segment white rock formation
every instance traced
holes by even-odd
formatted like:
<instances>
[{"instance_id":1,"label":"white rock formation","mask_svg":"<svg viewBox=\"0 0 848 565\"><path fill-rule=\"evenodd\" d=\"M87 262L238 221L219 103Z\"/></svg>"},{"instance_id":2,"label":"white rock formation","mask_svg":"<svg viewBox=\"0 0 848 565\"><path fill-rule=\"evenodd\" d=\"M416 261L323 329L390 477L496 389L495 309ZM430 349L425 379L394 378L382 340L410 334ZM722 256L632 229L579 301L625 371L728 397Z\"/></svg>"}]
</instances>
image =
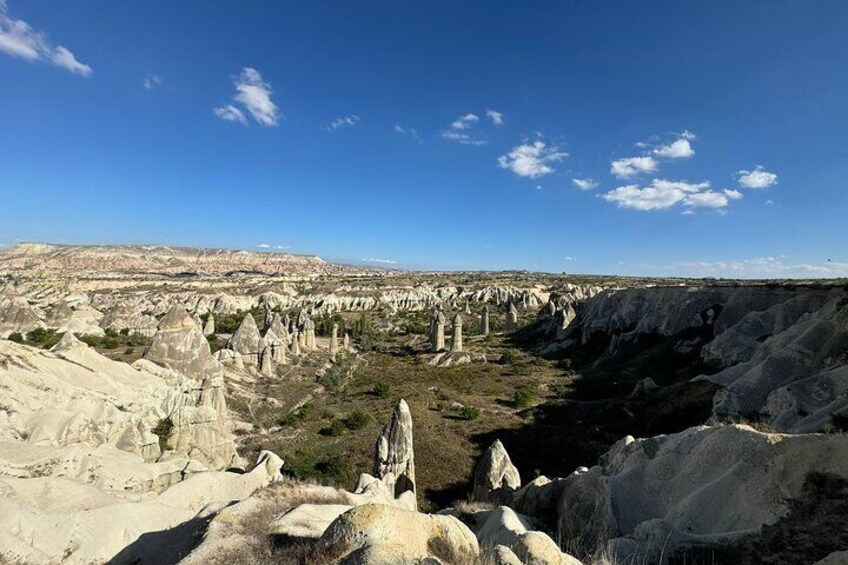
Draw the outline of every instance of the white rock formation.
<instances>
[{"instance_id":1,"label":"white rock formation","mask_svg":"<svg viewBox=\"0 0 848 565\"><path fill-rule=\"evenodd\" d=\"M175 370L188 377L199 380L209 377L220 377L222 373L222 366L213 358L208 341L183 306L174 305L161 321L159 329L146 349L143 355L144 359Z\"/></svg>"},{"instance_id":2,"label":"white rock formation","mask_svg":"<svg viewBox=\"0 0 848 565\"><path fill-rule=\"evenodd\" d=\"M374 476L382 481L396 497L407 491L411 491L414 495L417 491L415 475L412 417L408 405L402 398L394 408L390 420L384 428L376 443Z\"/></svg>"}]
</instances>

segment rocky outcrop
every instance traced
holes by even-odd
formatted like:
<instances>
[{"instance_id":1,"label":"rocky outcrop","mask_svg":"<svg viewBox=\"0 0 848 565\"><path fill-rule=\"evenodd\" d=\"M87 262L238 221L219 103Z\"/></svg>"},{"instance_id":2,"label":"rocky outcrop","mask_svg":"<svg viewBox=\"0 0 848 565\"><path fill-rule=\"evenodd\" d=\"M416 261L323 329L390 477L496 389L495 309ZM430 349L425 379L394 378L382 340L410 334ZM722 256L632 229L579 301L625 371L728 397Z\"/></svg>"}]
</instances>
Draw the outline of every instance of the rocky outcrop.
<instances>
[{"instance_id":1,"label":"rocky outcrop","mask_svg":"<svg viewBox=\"0 0 848 565\"><path fill-rule=\"evenodd\" d=\"M261 336L252 314L247 313L236 331L229 340L227 347L240 355L247 361L251 361L254 366L258 364L261 351L260 344Z\"/></svg>"},{"instance_id":2,"label":"rocky outcrop","mask_svg":"<svg viewBox=\"0 0 848 565\"><path fill-rule=\"evenodd\" d=\"M105 358L69 333L49 352L0 339L0 414L6 414L0 421L0 437L39 446L108 445L136 454L148 460L155 460L159 455L158 440L150 431L165 414L161 403L170 390L169 384L158 378L136 371L127 365Z\"/></svg>"},{"instance_id":3,"label":"rocky outcrop","mask_svg":"<svg viewBox=\"0 0 848 565\"><path fill-rule=\"evenodd\" d=\"M172 307L160 322L159 328L143 355L144 359L172 369L195 380L202 380L208 377L221 377L223 368L219 362L213 358L208 341L193 319L183 307L178 305Z\"/></svg>"},{"instance_id":4,"label":"rocky outcrop","mask_svg":"<svg viewBox=\"0 0 848 565\"><path fill-rule=\"evenodd\" d=\"M0 557L13 562L38 564L128 562L151 563L169 561L192 547L195 534L204 522L218 510L235 501L249 497L259 489L279 479L283 461L271 452L262 452L256 466L251 472L242 475L222 472L204 472L194 474L157 495L149 496L127 495L118 491L108 493L69 479L53 478L11 479L0 477L0 486L5 494L0 500ZM161 534L170 530L168 538Z\"/></svg>"},{"instance_id":5,"label":"rocky outcrop","mask_svg":"<svg viewBox=\"0 0 848 565\"><path fill-rule=\"evenodd\" d=\"M516 557L519 563L538 565L582 565L579 560L561 551L554 540L546 534L535 529L535 522L531 517L520 515L509 507L501 506L492 510L476 512L468 517L472 530L476 536L481 547L488 548L505 547Z\"/></svg>"},{"instance_id":6,"label":"rocky outcrop","mask_svg":"<svg viewBox=\"0 0 848 565\"><path fill-rule=\"evenodd\" d=\"M6 338L9 334L17 332L24 334L35 329L45 327L41 314L38 310L31 306L26 298L15 295L10 291L0 297L0 338Z\"/></svg>"},{"instance_id":7,"label":"rocky outcrop","mask_svg":"<svg viewBox=\"0 0 848 565\"><path fill-rule=\"evenodd\" d=\"M848 412L848 371L848 311L843 307L847 297L841 287L760 286L666 287L605 291L586 301L576 319L563 330L558 319L551 329L543 353L554 355L568 354L581 346L597 349L603 343L607 349L597 363L615 360L624 361L640 352L643 343L665 340L677 354L693 356L712 370L698 378L722 385L714 400L714 413L718 421L749 419L762 420L781 431L820 431Z\"/></svg>"},{"instance_id":8,"label":"rocky outcrop","mask_svg":"<svg viewBox=\"0 0 848 565\"><path fill-rule=\"evenodd\" d=\"M806 479L813 473L831 474L843 478L848 477L848 437L840 435L785 435L760 433L747 426L726 426L693 428L676 434L636 440L629 436L616 444L601 459L596 467L564 478L559 503L559 534L563 544L591 548L609 538L614 539L610 546L620 560L631 559L638 563L663 563L676 549L691 546L723 545L757 535L763 525L771 524L789 511L791 500L800 497Z\"/></svg>"},{"instance_id":9,"label":"rocky outcrop","mask_svg":"<svg viewBox=\"0 0 848 565\"><path fill-rule=\"evenodd\" d=\"M512 463L507 452L500 440L496 441L488 448L479 461L474 471L473 480L472 500L499 503L505 503L511 500L513 494L521 485L520 475L517 469Z\"/></svg>"},{"instance_id":10,"label":"rocky outcrop","mask_svg":"<svg viewBox=\"0 0 848 565\"><path fill-rule=\"evenodd\" d=\"M412 417L407 404L402 398L393 410L390 421L386 425L376 443L375 450L375 459L374 476L379 479L394 493L394 497L398 497L407 491L411 491L414 495L416 490L413 440Z\"/></svg>"}]
</instances>

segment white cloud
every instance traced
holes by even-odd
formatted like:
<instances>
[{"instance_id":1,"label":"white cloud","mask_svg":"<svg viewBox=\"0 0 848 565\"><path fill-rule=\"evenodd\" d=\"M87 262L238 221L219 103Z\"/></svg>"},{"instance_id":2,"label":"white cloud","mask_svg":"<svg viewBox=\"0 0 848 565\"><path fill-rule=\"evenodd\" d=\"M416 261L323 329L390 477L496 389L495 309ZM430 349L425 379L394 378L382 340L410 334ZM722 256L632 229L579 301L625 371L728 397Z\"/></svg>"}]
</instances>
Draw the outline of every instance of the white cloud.
<instances>
[{"instance_id":1,"label":"white cloud","mask_svg":"<svg viewBox=\"0 0 848 565\"><path fill-rule=\"evenodd\" d=\"M26 22L12 18L9 14L5 0L0 0L0 50L14 57L18 57L31 61L48 61L73 73L86 77L90 76L93 72L90 66L79 61L69 49L61 45L54 47L49 41L46 34L35 30Z\"/></svg>"},{"instance_id":2,"label":"white cloud","mask_svg":"<svg viewBox=\"0 0 848 565\"><path fill-rule=\"evenodd\" d=\"M658 167L658 163L653 157L647 156L633 157L615 160L611 162L610 173L618 178L623 179L632 177L644 173L652 173L657 171Z\"/></svg>"},{"instance_id":3,"label":"white cloud","mask_svg":"<svg viewBox=\"0 0 848 565\"><path fill-rule=\"evenodd\" d=\"M616 204L618 207L643 211L669 209L679 204L688 208L708 208L717 209L726 207L730 200L741 198L741 193L732 190L718 191L711 190L709 182L693 183L682 181L670 181L662 179L654 179L649 186L644 187L634 184L622 186L601 195L604 200Z\"/></svg>"},{"instance_id":4,"label":"white cloud","mask_svg":"<svg viewBox=\"0 0 848 565\"><path fill-rule=\"evenodd\" d=\"M499 126L503 125L504 122L503 117L503 113L497 111L492 109L486 109L486 116L489 117L494 125Z\"/></svg>"},{"instance_id":5,"label":"white cloud","mask_svg":"<svg viewBox=\"0 0 848 565\"><path fill-rule=\"evenodd\" d=\"M655 148L652 152L655 156L673 159L682 158L688 158L694 155L694 151L691 146L690 139L682 137L671 143Z\"/></svg>"},{"instance_id":6,"label":"white cloud","mask_svg":"<svg viewBox=\"0 0 848 565\"><path fill-rule=\"evenodd\" d=\"M498 158L499 167L510 170L522 177L537 178L555 172L552 164L561 161L570 155L561 151L555 146L548 147L543 141L537 141L533 143L524 143L513 148L509 153Z\"/></svg>"},{"instance_id":7,"label":"white cloud","mask_svg":"<svg viewBox=\"0 0 848 565\"><path fill-rule=\"evenodd\" d=\"M705 276L719 276L733 278L835 278L848 277L848 263L830 261L830 260L817 263L788 263L781 257L769 257L721 261L694 261L682 262L671 266L672 271L689 275Z\"/></svg>"},{"instance_id":8,"label":"white cloud","mask_svg":"<svg viewBox=\"0 0 848 565\"><path fill-rule=\"evenodd\" d=\"M472 136L469 132L473 125L479 121L479 117L475 114L469 113L460 117L450 124L449 128L441 132L441 138L457 142L464 145L480 146L489 143L485 140L478 137Z\"/></svg>"},{"instance_id":9,"label":"white cloud","mask_svg":"<svg viewBox=\"0 0 848 565\"><path fill-rule=\"evenodd\" d=\"M351 115L349 116L339 117L333 120L329 125L324 128L327 132L333 130L346 127L352 127L356 125L361 119L356 115Z\"/></svg>"},{"instance_id":10,"label":"white cloud","mask_svg":"<svg viewBox=\"0 0 848 565\"><path fill-rule=\"evenodd\" d=\"M247 121L242 111L238 108L232 105L229 105L214 109L214 114L221 119L228 121L241 123L243 125L247 125Z\"/></svg>"},{"instance_id":11,"label":"white cloud","mask_svg":"<svg viewBox=\"0 0 848 565\"><path fill-rule=\"evenodd\" d=\"M592 190L598 187L599 185L597 182L589 178L584 179L574 178L571 182L578 188L585 191Z\"/></svg>"},{"instance_id":12,"label":"white cloud","mask_svg":"<svg viewBox=\"0 0 848 565\"><path fill-rule=\"evenodd\" d=\"M738 182L741 187L754 189L767 188L778 183L778 178L777 174L768 171L758 164L753 170L741 170L737 172L737 178Z\"/></svg>"},{"instance_id":13,"label":"white cloud","mask_svg":"<svg viewBox=\"0 0 848 565\"><path fill-rule=\"evenodd\" d=\"M370 258L366 259L362 259L363 262L377 263L386 264L397 264L398 262L394 260L388 259L381 259Z\"/></svg>"},{"instance_id":14,"label":"white cloud","mask_svg":"<svg viewBox=\"0 0 848 565\"><path fill-rule=\"evenodd\" d=\"M465 114L467 115L462 116L453 122L450 127L456 130L463 130L468 128L475 122L479 121L479 117L472 113Z\"/></svg>"},{"instance_id":15,"label":"white cloud","mask_svg":"<svg viewBox=\"0 0 848 565\"><path fill-rule=\"evenodd\" d=\"M257 70L246 66L239 76L234 79L236 93L232 99L241 104L257 123L264 126L276 126L279 118L278 109L271 99L272 90L269 83L265 82ZM247 125L247 120L237 119L232 111L235 106L229 105L215 110L215 114L225 120L238 122ZM244 117L243 113L239 110L238 114Z\"/></svg>"},{"instance_id":16,"label":"white cloud","mask_svg":"<svg viewBox=\"0 0 848 565\"><path fill-rule=\"evenodd\" d=\"M273 245L265 243L260 243L262 244L258 244L254 247L262 249L271 249L282 250L289 249L289 246L275 245Z\"/></svg>"},{"instance_id":17,"label":"white cloud","mask_svg":"<svg viewBox=\"0 0 848 565\"><path fill-rule=\"evenodd\" d=\"M159 76L155 75L148 75L143 78L142 85L147 90L152 90L162 84L162 80Z\"/></svg>"},{"instance_id":18,"label":"white cloud","mask_svg":"<svg viewBox=\"0 0 848 565\"><path fill-rule=\"evenodd\" d=\"M775 202L774 201L769 199L770 200L766 200L765 204L770 206L775 204Z\"/></svg>"},{"instance_id":19,"label":"white cloud","mask_svg":"<svg viewBox=\"0 0 848 565\"><path fill-rule=\"evenodd\" d=\"M256 247L258 248L267 249L271 247L271 245L269 244L264 243L260 244L257 244Z\"/></svg>"}]
</instances>

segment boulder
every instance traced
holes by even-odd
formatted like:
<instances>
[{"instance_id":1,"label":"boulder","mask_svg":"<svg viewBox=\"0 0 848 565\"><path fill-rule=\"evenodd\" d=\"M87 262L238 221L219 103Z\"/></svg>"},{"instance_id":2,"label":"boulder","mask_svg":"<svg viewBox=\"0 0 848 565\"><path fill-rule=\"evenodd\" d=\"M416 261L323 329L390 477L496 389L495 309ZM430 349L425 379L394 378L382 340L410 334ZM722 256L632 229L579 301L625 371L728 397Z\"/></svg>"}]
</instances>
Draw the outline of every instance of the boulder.
<instances>
[{"instance_id":1,"label":"boulder","mask_svg":"<svg viewBox=\"0 0 848 565\"><path fill-rule=\"evenodd\" d=\"M479 547L476 537L462 522L451 516L422 514L392 506L368 504L349 510L332 522L319 540L320 546L332 550L339 563L348 564L390 565L395 563L428 562L459 564L475 562L479 555Z\"/></svg>"}]
</instances>

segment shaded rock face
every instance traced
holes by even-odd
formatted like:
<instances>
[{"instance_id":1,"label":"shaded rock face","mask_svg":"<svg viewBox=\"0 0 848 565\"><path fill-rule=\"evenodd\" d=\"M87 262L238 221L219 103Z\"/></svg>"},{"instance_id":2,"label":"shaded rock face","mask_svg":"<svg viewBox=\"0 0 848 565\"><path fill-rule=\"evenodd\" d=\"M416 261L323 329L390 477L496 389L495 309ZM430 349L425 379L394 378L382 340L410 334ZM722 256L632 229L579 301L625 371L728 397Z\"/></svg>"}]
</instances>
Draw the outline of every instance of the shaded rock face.
<instances>
[{"instance_id":1,"label":"shaded rock face","mask_svg":"<svg viewBox=\"0 0 848 565\"><path fill-rule=\"evenodd\" d=\"M416 492L412 423L412 417L407 404L402 398L395 407L390 420L384 428L376 443L375 450L375 465L374 476L382 481L394 494L396 498L406 491Z\"/></svg>"},{"instance_id":2,"label":"shaded rock face","mask_svg":"<svg viewBox=\"0 0 848 565\"><path fill-rule=\"evenodd\" d=\"M486 451L478 463L474 471L472 499L478 501L505 503L511 500L513 492L522 486L518 470L512 463L506 450L500 441L496 440Z\"/></svg>"},{"instance_id":3,"label":"shaded rock face","mask_svg":"<svg viewBox=\"0 0 848 565\"><path fill-rule=\"evenodd\" d=\"M512 331L518 328L518 313L517 309L514 304L510 302L507 308L505 315L505 326L507 331Z\"/></svg>"},{"instance_id":4,"label":"shaded rock face","mask_svg":"<svg viewBox=\"0 0 848 565\"><path fill-rule=\"evenodd\" d=\"M202 380L208 377L218 377L222 375L223 368L220 363L213 358L208 342L196 323L182 306L173 306L161 321L159 329L146 349L143 355L144 359L172 369L190 378L197 380Z\"/></svg>"},{"instance_id":5,"label":"shaded rock face","mask_svg":"<svg viewBox=\"0 0 848 565\"><path fill-rule=\"evenodd\" d=\"M542 350L553 355L567 354L581 348L602 352L596 364L615 362L624 363L644 353L644 343L667 343L675 355L688 356L709 369L709 374L698 377L722 386L714 398L714 415L720 420L759 419L781 431L804 432L820 430L848 412L848 309L844 308L848 295L841 287L771 287L761 286L669 287L605 291L584 302L578 317L565 330L556 322L554 341L548 341Z\"/></svg>"},{"instance_id":6,"label":"shaded rock face","mask_svg":"<svg viewBox=\"0 0 848 565\"><path fill-rule=\"evenodd\" d=\"M171 382L176 381L165 400L163 407L164 414L171 420L173 426L166 450L162 457L186 456L203 462L213 468L224 468L239 464L240 460L235 450L230 418L226 402L224 377L220 375L209 376L201 380L186 378L182 378L180 374L169 374L164 370L141 359L133 364L134 368L156 375Z\"/></svg>"},{"instance_id":7,"label":"shaded rock face","mask_svg":"<svg viewBox=\"0 0 848 565\"><path fill-rule=\"evenodd\" d=\"M477 512L469 516L470 526L482 547L505 547L515 558L515 562L525 564L564 565L580 565L580 560L562 552L551 537L540 531L536 531L533 518L519 514L510 508L501 506L492 510Z\"/></svg>"},{"instance_id":8,"label":"shaded rock face","mask_svg":"<svg viewBox=\"0 0 848 565\"><path fill-rule=\"evenodd\" d=\"M13 295L10 293L5 296L0 297L0 337L6 338L10 333L19 332L24 334L37 328L46 327L39 312L39 311L30 305L26 298Z\"/></svg>"},{"instance_id":9,"label":"shaded rock face","mask_svg":"<svg viewBox=\"0 0 848 565\"><path fill-rule=\"evenodd\" d=\"M628 437L615 444L593 469L564 478L559 501L559 533L562 543L590 547L608 537L622 539L613 544L619 560L634 559L636 563L662 563L675 549L689 545L725 545L758 533L762 526L773 523L788 511L789 500L800 496L806 480L811 474L828 474L843 478L848 477L848 437L841 435L785 435L760 433L747 426L693 427L681 433L638 440Z\"/></svg>"}]
</instances>

